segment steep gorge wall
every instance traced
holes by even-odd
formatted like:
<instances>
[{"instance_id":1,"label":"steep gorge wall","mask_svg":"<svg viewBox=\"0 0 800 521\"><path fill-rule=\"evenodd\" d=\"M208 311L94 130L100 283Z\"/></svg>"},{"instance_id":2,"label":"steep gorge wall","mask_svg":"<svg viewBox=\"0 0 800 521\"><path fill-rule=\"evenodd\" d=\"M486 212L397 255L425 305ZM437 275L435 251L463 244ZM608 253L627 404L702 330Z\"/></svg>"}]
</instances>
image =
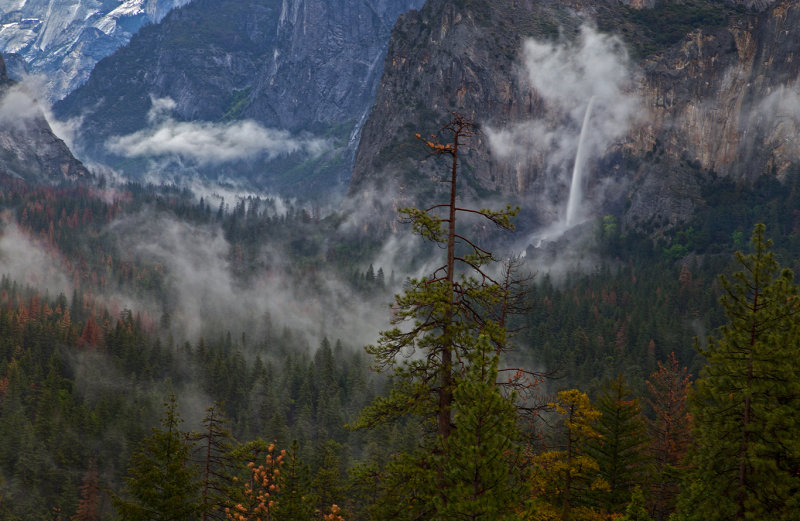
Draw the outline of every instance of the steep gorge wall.
<instances>
[{"instance_id":1,"label":"steep gorge wall","mask_svg":"<svg viewBox=\"0 0 800 521\"><path fill-rule=\"evenodd\" d=\"M422 11L401 17L394 31L379 93L371 116L365 127L350 186L351 197L365 200L386 194L391 187L391 204L400 205L424 197L438 169L412 135L436 130L453 110L465 113L487 128L505 128L528 121L542 121L553 129L568 123L564 110L550 105L526 82L520 56L524 39L570 39L578 26L588 21L621 34L632 50L633 95L641 100L642 117L625 135L615 140L593 164L594 189L612 184L620 189L607 203L623 210L629 224L655 219L673 223L687 218L701 201L700 187L716 174L746 181L760 175L781 176L797 166L800 153L800 82L800 4L787 0L756 6L750 11L725 10L723 22L689 31L682 40L636 59L641 31L631 8L611 0L606 2L501 0L449 2L430 0ZM475 149L463 160L466 192L485 197L494 194L526 203L543 200L566 201L566 183L548 170L546 154L498 158L492 152L485 135L473 143ZM544 222L553 221L555 209L542 204L532 210Z\"/></svg>"}]
</instances>

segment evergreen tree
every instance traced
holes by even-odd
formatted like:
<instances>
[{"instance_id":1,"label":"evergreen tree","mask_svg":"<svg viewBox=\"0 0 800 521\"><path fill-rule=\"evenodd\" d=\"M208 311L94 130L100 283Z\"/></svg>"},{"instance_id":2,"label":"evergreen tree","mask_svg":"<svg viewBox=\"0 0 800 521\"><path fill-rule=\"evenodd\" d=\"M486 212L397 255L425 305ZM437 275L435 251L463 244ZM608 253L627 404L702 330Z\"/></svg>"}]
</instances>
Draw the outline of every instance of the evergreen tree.
<instances>
[{"instance_id":1,"label":"evergreen tree","mask_svg":"<svg viewBox=\"0 0 800 521\"><path fill-rule=\"evenodd\" d=\"M408 208L400 210L415 233L445 249L446 257L443 264L428 277L410 280L405 292L396 296L392 329L381 333L378 344L365 349L374 356L378 369L391 372L393 386L388 397L378 398L362 412L356 427L374 427L388 421L410 416L418 418L426 429L416 452L395 457L385 470L383 486L391 498L383 502L389 508L398 498L398 488L404 491L396 516L413 518L417 516L443 520L458 499L447 494L448 474L448 456L457 453L456 442L449 439L460 427L453 417L453 410L468 404L455 404L455 392L463 380L491 372L491 359L485 356L475 357L483 350L482 341L496 348L506 344L506 331L490 312L501 306L508 291L491 277L486 268L494 259L491 253L464 236L456 225L457 216L466 214L487 220L502 229L512 229L510 219L517 212L509 207L502 211L462 208L456 204L459 147L478 131L469 119L456 114L443 130L452 134L452 142L425 141L425 145L435 156L450 156L449 201L426 209ZM475 363L488 364L475 372L468 369ZM460 442L470 443L470 435L465 431ZM466 414L461 417L467 430L469 422ZM513 438L514 428L504 434ZM464 399L472 400L465 391Z\"/></svg>"},{"instance_id":2,"label":"evergreen tree","mask_svg":"<svg viewBox=\"0 0 800 521\"><path fill-rule=\"evenodd\" d=\"M282 521L306 521L313 518L314 510L310 496L309 487L308 468L299 458L300 446L295 438L287 452L280 481L282 492L281 499L275 510L276 517Z\"/></svg>"},{"instance_id":3,"label":"evergreen tree","mask_svg":"<svg viewBox=\"0 0 800 521\"><path fill-rule=\"evenodd\" d=\"M446 441L442 454L444 474L444 497L438 513L440 519L478 520L491 521L516 518L522 497L521 480L516 471L519 466L519 440L515 436L517 432L517 413L513 401L502 395L496 383L498 357L486 337L481 337L472 356L473 360L463 378L458 379L454 392L454 422L457 427Z\"/></svg>"},{"instance_id":4,"label":"evergreen tree","mask_svg":"<svg viewBox=\"0 0 800 521\"><path fill-rule=\"evenodd\" d=\"M181 419L177 412L177 402L173 394L164 406L165 410L161 423L162 429L154 428L151 437L143 441L139 450L132 457L125 483L126 498L114 495L113 500L123 520L128 521L196 521L200 514L198 474L196 468L188 463L191 447L184 432L180 430Z\"/></svg>"},{"instance_id":5,"label":"evergreen tree","mask_svg":"<svg viewBox=\"0 0 800 521\"><path fill-rule=\"evenodd\" d=\"M393 324L409 327L397 327L381 333L378 345L365 348L375 357L378 369L391 371L397 382L389 399L379 399L363 412L361 425L370 425L409 414L433 415L437 420L437 434L446 440L452 430L452 404L456 366L453 359L464 359L474 350L478 333L484 334L494 344L505 345L505 330L481 314L481 310L497 307L503 300L505 289L487 274L485 265L495 260L492 254L461 234L456 225L456 216L466 213L481 216L502 229L512 229L511 218L517 212L509 207L501 211L461 208L456 205L459 145L477 132L472 122L463 116L454 115L454 119L443 128L453 134L453 142L444 144L426 140L426 145L435 155L450 155L451 161L449 202L435 205L428 209L406 208L399 210L419 236L446 249L445 263L434 271L431 276L410 280L406 292L396 296ZM437 210L445 210L446 217L436 215ZM463 267L468 273L457 273L457 266ZM409 355L415 352L420 355L410 360Z\"/></svg>"},{"instance_id":6,"label":"evergreen tree","mask_svg":"<svg viewBox=\"0 0 800 521\"><path fill-rule=\"evenodd\" d=\"M645 507L645 502L644 495L640 487L638 486L633 489L630 500L630 501L625 510L625 514L621 519L621 521L652 521L652 520Z\"/></svg>"},{"instance_id":7,"label":"evergreen tree","mask_svg":"<svg viewBox=\"0 0 800 521\"><path fill-rule=\"evenodd\" d=\"M790 270L780 268L771 249L772 242L764 239L765 226L758 224L751 237L752 253L745 255L737 251L735 260L742 268L731 279L720 277L724 293L720 300L729 322L719 330L719 338L708 338L708 348L701 350L708 362L697 381L691 401L695 440L689 456L690 469L679 504L680 518L695 520L796 520L800 507L800 405L800 359L797 348L800 331L798 327L798 292Z\"/></svg>"},{"instance_id":8,"label":"evergreen tree","mask_svg":"<svg viewBox=\"0 0 800 521\"><path fill-rule=\"evenodd\" d=\"M260 440L248 444L237 451L243 456L249 452L254 455L266 452L263 464L257 464L255 460L247 463L249 478L245 480L237 490L231 492L232 506L225 509L226 517L229 521L272 521L275 517L275 513L278 507L278 497L282 490L280 485L281 473L286 451L277 449L274 443L270 443L266 450Z\"/></svg>"},{"instance_id":9,"label":"evergreen tree","mask_svg":"<svg viewBox=\"0 0 800 521\"><path fill-rule=\"evenodd\" d=\"M342 478L340 459L343 447L334 441L328 441L321 447L322 459L310 483L315 510L321 513L333 504L343 505L345 500L345 484Z\"/></svg>"},{"instance_id":10,"label":"evergreen tree","mask_svg":"<svg viewBox=\"0 0 800 521\"><path fill-rule=\"evenodd\" d=\"M99 521L99 516L98 511L100 490L98 473L95 460L93 458L89 464L89 468L84 476L80 490L80 500L75 514L71 517L71 521Z\"/></svg>"},{"instance_id":11,"label":"evergreen tree","mask_svg":"<svg viewBox=\"0 0 800 521\"><path fill-rule=\"evenodd\" d=\"M608 483L608 489L597 493L598 507L609 513L620 513L628 503L633 487L642 480L646 462L646 451L648 440L639 400L633 397L632 392L625 382L624 377L620 374L606 384L595 406L601 414L596 426L597 432L602 436L588 441L586 450L597 462L600 477Z\"/></svg>"},{"instance_id":12,"label":"evergreen tree","mask_svg":"<svg viewBox=\"0 0 800 521\"><path fill-rule=\"evenodd\" d=\"M194 433L191 437L195 445L195 460L200 469L200 494L201 520L216 519L220 520L225 518L224 509L227 503L227 496L233 485L233 471L234 463L231 455L235 442L230 432L226 427L227 419L223 416L221 404L216 403L206 410L206 414L202 421L203 431L199 433Z\"/></svg>"},{"instance_id":13,"label":"evergreen tree","mask_svg":"<svg viewBox=\"0 0 800 521\"><path fill-rule=\"evenodd\" d=\"M5 484L0 476L0 519L3 519L5 521L21 521L21 518L13 512L12 507L12 502L8 498L5 493L3 489Z\"/></svg>"}]
</instances>

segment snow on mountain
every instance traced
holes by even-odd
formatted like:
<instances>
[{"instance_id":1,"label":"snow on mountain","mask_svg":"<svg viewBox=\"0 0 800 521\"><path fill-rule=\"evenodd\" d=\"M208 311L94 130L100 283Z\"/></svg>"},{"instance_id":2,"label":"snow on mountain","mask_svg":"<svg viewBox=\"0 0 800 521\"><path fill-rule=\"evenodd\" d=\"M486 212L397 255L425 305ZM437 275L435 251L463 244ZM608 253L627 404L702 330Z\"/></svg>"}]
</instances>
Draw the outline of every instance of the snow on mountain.
<instances>
[{"instance_id":1,"label":"snow on mountain","mask_svg":"<svg viewBox=\"0 0 800 521\"><path fill-rule=\"evenodd\" d=\"M15 53L23 57L31 74L44 76L45 95L52 101L60 99L85 82L94 66L98 61L129 41L132 34L145 24L159 22L171 9L187 4L189 0L0 0L0 53L6 54Z\"/></svg>"}]
</instances>

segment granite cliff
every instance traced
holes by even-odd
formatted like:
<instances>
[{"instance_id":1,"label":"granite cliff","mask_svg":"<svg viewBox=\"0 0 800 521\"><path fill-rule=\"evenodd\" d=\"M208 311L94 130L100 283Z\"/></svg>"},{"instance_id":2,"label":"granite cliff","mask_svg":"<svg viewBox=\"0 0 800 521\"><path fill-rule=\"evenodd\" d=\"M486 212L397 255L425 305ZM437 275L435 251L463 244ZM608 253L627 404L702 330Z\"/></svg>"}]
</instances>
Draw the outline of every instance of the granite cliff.
<instances>
[{"instance_id":1,"label":"granite cliff","mask_svg":"<svg viewBox=\"0 0 800 521\"><path fill-rule=\"evenodd\" d=\"M60 99L84 82L98 61L129 41L130 37L144 25L157 22L170 10L190 0L0 0L0 53L15 54L25 61L27 71L43 76L44 95L51 101Z\"/></svg>"},{"instance_id":2,"label":"granite cliff","mask_svg":"<svg viewBox=\"0 0 800 521\"><path fill-rule=\"evenodd\" d=\"M349 191L357 201L378 198L396 205L428 197L437 184L428 181L439 169L414 139L414 133L436 131L454 110L472 116L485 130L462 161L466 192L483 198L495 195L522 203L542 225L557 220L565 205L585 114L593 109L587 134L595 138L586 159L586 203L596 212L615 212L629 225L667 226L687 219L702 202L701 188L722 177L745 183L763 175L781 177L799 169L800 146L800 4L793 1L689 1L681 3L568 0L545 2L528 0L460 1L429 0L422 10L402 16L394 29L375 106L364 128ZM548 54L562 58L554 65Z\"/></svg>"},{"instance_id":3,"label":"granite cliff","mask_svg":"<svg viewBox=\"0 0 800 521\"><path fill-rule=\"evenodd\" d=\"M168 14L161 23L142 28L127 45L99 63L86 83L54 107L57 117L81 119L79 149L88 158L104 162L135 178L152 169L155 160L159 173L174 173L176 177L193 173L220 178L248 180L259 186L294 193L324 192L342 186L349 176L360 130L372 102L381 73L390 30L399 14L422 4L422 0L347 0L339 3L326 0L197 0ZM160 151L164 154L138 154L124 147L130 140L109 148L110 138L133 135L139 144L167 126L173 142L204 132L230 136L233 148L256 135L263 137L243 156L220 162L207 157L199 161L187 149ZM258 148L284 147L261 155L254 150Z\"/></svg>"}]
</instances>

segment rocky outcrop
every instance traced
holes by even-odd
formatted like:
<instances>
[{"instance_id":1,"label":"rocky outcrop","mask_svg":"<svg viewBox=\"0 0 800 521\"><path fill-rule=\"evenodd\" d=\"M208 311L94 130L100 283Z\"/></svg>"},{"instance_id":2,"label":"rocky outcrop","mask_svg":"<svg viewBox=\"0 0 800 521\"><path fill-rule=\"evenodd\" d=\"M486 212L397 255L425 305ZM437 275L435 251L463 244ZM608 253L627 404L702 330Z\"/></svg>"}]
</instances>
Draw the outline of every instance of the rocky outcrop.
<instances>
[{"instance_id":1,"label":"rocky outcrop","mask_svg":"<svg viewBox=\"0 0 800 521\"><path fill-rule=\"evenodd\" d=\"M4 57L7 74L9 78L15 81L21 81L25 75L29 73L26 62L22 56L13 53L11 54L5 54Z\"/></svg>"},{"instance_id":2,"label":"rocky outcrop","mask_svg":"<svg viewBox=\"0 0 800 521\"><path fill-rule=\"evenodd\" d=\"M33 182L57 182L63 180L74 180L90 175L81 162L75 159L64 142L54 134L34 99L8 78L4 61L0 55L0 173Z\"/></svg>"},{"instance_id":3,"label":"rocky outcrop","mask_svg":"<svg viewBox=\"0 0 800 521\"><path fill-rule=\"evenodd\" d=\"M526 81L521 58L523 40L530 37L540 41L557 39L570 40L577 26L589 20L606 31L617 30L632 51L630 96L642 100L638 118L623 135L615 137L592 162L588 192L598 210L619 212L629 226L651 221L670 224L687 219L702 201L700 187L719 175L745 182L761 175L783 176L800 164L800 7L797 2L786 0L753 5L762 12L727 9L713 2L694 13L674 18L674 28L690 27L676 44L642 37L652 33L646 12L638 16L634 7L615 2L497 0L451 2L430 0L423 10L402 17L393 33L384 74L373 112L364 129L350 186L350 196L366 200L380 194L395 205L426 198L434 188L437 169L414 139L414 133L437 130L453 110L465 113L487 128L510 128L533 120L550 130L576 124L575 106L554 106ZM527 205L541 222L552 222L566 199L571 163L561 164L559 178L548 165L548 153L514 154L500 158L484 136L474 141L472 153L462 159L466 193L483 197L493 194ZM701 26L693 29L688 24L696 19ZM640 49L656 50L642 57ZM387 187L392 187L391 198L386 196Z\"/></svg>"}]
</instances>

